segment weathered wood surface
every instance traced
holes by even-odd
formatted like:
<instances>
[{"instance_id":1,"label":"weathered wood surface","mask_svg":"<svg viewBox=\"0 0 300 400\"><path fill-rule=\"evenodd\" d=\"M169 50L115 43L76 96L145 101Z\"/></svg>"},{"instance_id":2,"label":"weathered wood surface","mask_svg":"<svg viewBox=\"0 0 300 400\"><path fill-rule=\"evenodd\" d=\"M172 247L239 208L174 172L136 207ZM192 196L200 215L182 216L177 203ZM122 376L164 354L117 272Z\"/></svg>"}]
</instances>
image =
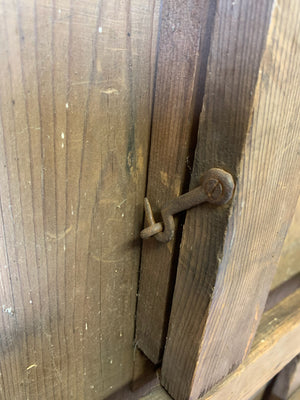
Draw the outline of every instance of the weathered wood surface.
<instances>
[{"instance_id":1,"label":"weathered wood surface","mask_svg":"<svg viewBox=\"0 0 300 400\"><path fill-rule=\"evenodd\" d=\"M270 29L268 21L272 1L230 3L221 0L218 5L209 61L207 78L191 187L195 186L200 175L210 167L222 167L233 173L237 183L235 196L231 207L226 208L200 207L190 210L187 215L183 232L171 317L162 368L162 383L174 399L197 399L236 367L248 354L264 307L286 233L294 212L299 193L298 171L300 167L299 138L300 127L298 86L300 79L299 23L300 3L296 0L287 1L281 4L274 4ZM268 28L267 45L261 62L260 57Z\"/></svg>"},{"instance_id":2,"label":"weathered wood surface","mask_svg":"<svg viewBox=\"0 0 300 400\"><path fill-rule=\"evenodd\" d=\"M243 362L235 371L231 373L219 384L198 400L222 400L226 399L243 400L247 400L252 396L291 361L300 352L300 290L298 290L275 307L263 315L252 346L250 353ZM171 400L171 398L162 387L156 387L151 393L141 398L144 400Z\"/></svg>"},{"instance_id":3,"label":"weathered wood surface","mask_svg":"<svg viewBox=\"0 0 300 400\"><path fill-rule=\"evenodd\" d=\"M290 400L300 400L300 389L297 390L297 391L293 393L289 399Z\"/></svg>"},{"instance_id":4,"label":"weathered wood surface","mask_svg":"<svg viewBox=\"0 0 300 400\"><path fill-rule=\"evenodd\" d=\"M0 84L0 195L0 289L1 307L0 380L0 399L102 399L130 381L132 374L135 306L140 249L139 232L142 223L152 102L152 91L156 53L155 49L159 2L143 0L110 1L26 0L18 1L4 0L0 7L0 49L1 55Z\"/></svg>"},{"instance_id":5,"label":"weathered wood surface","mask_svg":"<svg viewBox=\"0 0 300 400\"><path fill-rule=\"evenodd\" d=\"M158 386L151 390L151 392L144 396L139 399L143 400L171 400L171 398L167 393L161 386Z\"/></svg>"},{"instance_id":6,"label":"weathered wood surface","mask_svg":"<svg viewBox=\"0 0 300 400\"><path fill-rule=\"evenodd\" d=\"M159 211L166 203L188 189L199 120L199 114L201 109L212 25L216 5L216 1L202 0L191 0L187 1L175 0L168 0L163 2L158 55L154 105L148 175L147 196L159 221L160 216ZM137 317L137 331L136 336L137 344L150 359L156 363L160 361L165 340L175 279L181 233L180 225L176 238L167 245L159 243L154 238L143 242L141 269Z\"/></svg>"},{"instance_id":7,"label":"weathered wood surface","mask_svg":"<svg viewBox=\"0 0 300 400\"><path fill-rule=\"evenodd\" d=\"M249 399L250 400L263 400L264 393L265 391L265 387L264 387L258 391L254 396Z\"/></svg>"},{"instance_id":8,"label":"weathered wood surface","mask_svg":"<svg viewBox=\"0 0 300 400\"><path fill-rule=\"evenodd\" d=\"M294 216L290 226L284 243L276 272L272 284L271 289L274 289L297 274L300 274L300 197L299 197Z\"/></svg>"},{"instance_id":9,"label":"weathered wood surface","mask_svg":"<svg viewBox=\"0 0 300 400\"><path fill-rule=\"evenodd\" d=\"M296 275L291 277L290 279L285 281L278 286L277 286L272 290L270 291L266 302L264 311L266 312L296 290L300 288L300 272Z\"/></svg>"},{"instance_id":10,"label":"weathered wood surface","mask_svg":"<svg viewBox=\"0 0 300 400\"><path fill-rule=\"evenodd\" d=\"M300 390L300 355L299 353L296 362L296 368L290 383L289 392L290 397L299 390ZM300 400L300 395L299 398Z\"/></svg>"},{"instance_id":11,"label":"weathered wood surface","mask_svg":"<svg viewBox=\"0 0 300 400\"><path fill-rule=\"evenodd\" d=\"M300 355L298 355L285 366L277 375L271 383L267 393L264 400L285 400L289 399L294 392L300 387Z\"/></svg>"}]
</instances>

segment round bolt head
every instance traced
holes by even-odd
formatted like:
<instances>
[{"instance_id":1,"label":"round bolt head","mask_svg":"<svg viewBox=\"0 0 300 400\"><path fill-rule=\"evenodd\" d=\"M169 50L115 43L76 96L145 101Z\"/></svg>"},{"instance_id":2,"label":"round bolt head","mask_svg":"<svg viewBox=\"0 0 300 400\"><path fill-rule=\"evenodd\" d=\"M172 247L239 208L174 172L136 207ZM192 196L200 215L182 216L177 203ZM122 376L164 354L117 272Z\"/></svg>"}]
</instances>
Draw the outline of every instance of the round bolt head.
<instances>
[{"instance_id":1,"label":"round bolt head","mask_svg":"<svg viewBox=\"0 0 300 400\"><path fill-rule=\"evenodd\" d=\"M212 168L204 174L203 179L203 185L204 189L207 194L209 202L213 204L218 205L226 204L232 198L234 190L235 185L231 174L221 169L217 168Z\"/></svg>"}]
</instances>

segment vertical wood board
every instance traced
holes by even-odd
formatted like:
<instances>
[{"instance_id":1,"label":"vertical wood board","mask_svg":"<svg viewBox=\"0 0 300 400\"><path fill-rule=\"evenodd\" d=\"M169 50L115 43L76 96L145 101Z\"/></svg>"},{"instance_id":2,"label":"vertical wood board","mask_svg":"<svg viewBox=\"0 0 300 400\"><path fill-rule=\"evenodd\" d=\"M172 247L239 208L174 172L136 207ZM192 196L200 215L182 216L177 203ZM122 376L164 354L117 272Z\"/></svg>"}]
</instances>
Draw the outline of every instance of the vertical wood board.
<instances>
[{"instance_id":1,"label":"vertical wood board","mask_svg":"<svg viewBox=\"0 0 300 400\"><path fill-rule=\"evenodd\" d=\"M222 400L226 399L244 400L248 400L262 387L279 372L299 353L300 347L300 343L298 339L300 334L300 309L299 305L300 297L300 289L285 299L275 307L264 314L261 320L250 352L241 365L217 385L212 388L208 393L198 400ZM162 387L156 387L148 394L142 397L143 400L170 400L171 398ZM294 400L298 400L298 398L290 397Z\"/></svg>"},{"instance_id":2,"label":"vertical wood board","mask_svg":"<svg viewBox=\"0 0 300 400\"><path fill-rule=\"evenodd\" d=\"M142 223L151 114L159 2L134 0L118 1L70 0L14 1L2 0L0 8L1 26L0 30L1 56L0 85L0 241L1 331L0 356L1 399L103 399L131 380L133 364L133 348L137 282L140 253L139 229Z\"/></svg>"},{"instance_id":3,"label":"vertical wood board","mask_svg":"<svg viewBox=\"0 0 300 400\"><path fill-rule=\"evenodd\" d=\"M272 282L271 288L274 289L293 277L294 276L300 273L300 197L299 197L296 208L295 213L287 234L281 253L276 273Z\"/></svg>"},{"instance_id":4,"label":"vertical wood board","mask_svg":"<svg viewBox=\"0 0 300 400\"><path fill-rule=\"evenodd\" d=\"M202 102L211 31L215 12L216 1L200 0L190 0L186 1L174 0L165 0L162 7L161 25L159 39L155 95L151 136L151 144L148 173L147 196L150 202L157 220L161 219L159 211L166 203L179 195L188 188L198 125L199 114ZM136 338L137 344L148 357L156 364L161 360L170 312L170 306L174 285L181 231L180 225L175 239L166 245L158 242L154 239L144 240L142 253L138 308L137 313L137 329Z\"/></svg>"},{"instance_id":5,"label":"vertical wood board","mask_svg":"<svg viewBox=\"0 0 300 400\"><path fill-rule=\"evenodd\" d=\"M232 173L236 181L236 192L231 206L222 208L203 206L190 210L185 221L167 342L162 369L162 383L174 399L197 399L232 370L236 368L249 352L265 303L286 233L294 212L299 193L299 181L296 175L300 168L299 145L299 98L298 94L299 70L299 24L300 6L297 1L291 0L280 5L274 3L270 28L268 24L272 2L235 3L219 2L209 61L203 109L200 119L199 133L191 187L195 186L200 175L210 167L222 167ZM261 55L268 32L267 44L262 60Z\"/></svg>"}]
</instances>

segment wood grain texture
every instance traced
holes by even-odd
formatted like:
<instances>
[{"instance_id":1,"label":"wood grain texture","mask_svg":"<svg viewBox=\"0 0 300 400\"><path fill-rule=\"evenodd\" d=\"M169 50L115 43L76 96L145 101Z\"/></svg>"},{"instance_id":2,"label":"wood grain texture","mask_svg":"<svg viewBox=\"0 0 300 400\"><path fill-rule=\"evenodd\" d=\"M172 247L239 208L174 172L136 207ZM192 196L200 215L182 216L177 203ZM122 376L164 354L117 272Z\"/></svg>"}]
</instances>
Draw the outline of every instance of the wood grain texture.
<instances>
[{"instance_id":1,"label":"wood grain texture","mask_svg":"<svg viewBox=\"0 0 300 400\"><path fill-rule=\"evenodd\" d=\"M214 388L211 392L204 396L201 400L221 400L232 397L237 400L246 400L281 370L299 353L300 347L299 335L300 289L273 309L263 315L259 328L255 337L251 351L245 361L219 385Z\"/></svg>"},{"instance_id":2,"label":"wood grain texture","mask_svg":"<svg viewBox=\"0 0 300 400\"><path fill-rule=\"evenodd\" d=\"M1 26L0 31L1 55L0 86L0 195L0 279L1 290L0 399L102 399L130 381L132 374L135 307L140 249L139 232L142 222L152 101L156 38L159 2L134 0L129 1L25 0L20 1L2 0L0 7Z\"/></svg>"},{"instance_id":3,"label":"wood grain texture","mask_svg":"<svg viewBox=\"0 0 300 400\"><path fill-rule=\"evenodd\" d=\"M300 355L298 355L285 366L277 375L271 383L268 392L264 398L264 400L288 400L291 396L300 386Z\"/></svg>"},{"instance_id":4,"label":"wood grain texture","mask_svg":"<svg viewBox=\"0 0 300 400\"><path fill-rule=\"evenodd\" d=\"M298 290L275 307L263 315L250 352L241 365L235 371L231 373L221 382L199 400L222 400L226 399L243 400L247 400L254 395L257 390L263 386L292 360L300 352L300 290ZM162 387L158 387L146 396L142 397L143 400L170 400L171 398Z\"/></svg>"},{"instance_id":5,"label":"wood grain texture","mask_svg":"<svg viewBox=\"0 0 300 400\"><path fill-rule=\"evenodd\" d=\"M290 226L283 246L275 276L274 277L272 283L271 289L274 289L297 274L300 274L300 197L299 197L294 216Z\"/></svg>"},{"instance_id":6,"label":"wood grain texture","mask_svg":"<svg viewBox=\"0 0 300 400\"><path fill-rule=\"evenodd\" d=\"M267 31L271 2L235 3L219 2L208 67L210 77L207 81L191 187L195 186L199 176L210 167L222 167L232 172L236 180L236 192L232 205L227 208L200 207L190 210L187 214L183 234L170 322L162 369L162 383L174 399L197 399L231 371L236 368L249 352L266 300L286 233L294 212L299 193L299 131L300 127L298 85L300 78L298 65L300 60L299 41L299 27L300 3L294 0L290 0L279 6L274 6L265 52L260 62L260 56Z\"/></svg>"},{"instance_id":7,"label":"wood grain texture","mask_svg":"<svg viewBox=\"0 0 300 400\"><path fill-rule=\"evenodd\" d=\"M152 126L150 156L148 174L147 195L157 219L161 218L159 214L160 209L169 201L188 189L191 168L198 125L199 113L201 108L212 25L215 11L216 1L202 0L168 0L163 2L161 22L155 91L155 97ZM137 329L136 338L139 348L155 363L160 362L164 345L170 310L170 306L174 285L181 231L180 226L176 238L167 245L159 243L154 238L143 242L137 321Z\"/></svg>"},{"instance_id":8,"label":"wood grain texture","mask_svg":"<svg viewBox=\"0 0 300 400\"><path fill-rule=\"evenodd\" d=\"M297 273L299 274L293 276L288 280L284 281L284 282L270 291L266 302L264 312L265 312L272 308L286 297L291 294L296 290L300 288L300 273Z\"/></svg>"}]
</instances>

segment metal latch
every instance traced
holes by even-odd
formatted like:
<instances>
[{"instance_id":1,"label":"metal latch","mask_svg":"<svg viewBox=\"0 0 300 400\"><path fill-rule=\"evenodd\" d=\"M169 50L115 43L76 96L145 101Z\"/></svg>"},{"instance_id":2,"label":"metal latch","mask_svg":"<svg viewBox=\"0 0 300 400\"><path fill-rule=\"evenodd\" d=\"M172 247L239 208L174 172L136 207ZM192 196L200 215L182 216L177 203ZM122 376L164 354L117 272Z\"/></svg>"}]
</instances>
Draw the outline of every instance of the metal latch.
<instances>
[{"instance_id":1,"label":"metal latch","mask_svg":"<svg viewBox=\"0 0 300 400\"><path fill-rule=\"evenodd\" d=\"M149 226L142 230L140 234L142 239L147 239L153 236L159 241L165 243L171 241L174 235L175 224L173 215L198 205L202 203L207 202L216 205L223 205L229 202L232 198L235 186L233 178L231 174L219 168L212 168L203 175L200 180L200 186L174 199L161 210L161 215L164 222L155 222L151 206L147 198L144 199L145 214L147 222Z\"/></svg>"}]
</instances>

